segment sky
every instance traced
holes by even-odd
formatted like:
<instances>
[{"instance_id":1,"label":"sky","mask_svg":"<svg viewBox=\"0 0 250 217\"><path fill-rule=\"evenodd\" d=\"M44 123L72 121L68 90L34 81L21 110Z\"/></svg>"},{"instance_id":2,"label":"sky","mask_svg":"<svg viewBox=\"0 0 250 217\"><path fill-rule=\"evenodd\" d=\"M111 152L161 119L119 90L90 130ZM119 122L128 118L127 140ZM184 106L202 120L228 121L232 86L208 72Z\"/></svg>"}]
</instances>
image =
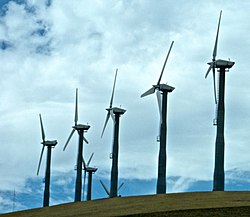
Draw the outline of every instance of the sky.
<instances>
[{"instance_id":1,"label":"sky","mask_svg":"<svg viewBox=\"0 0 250 217\"><path fill-rule=\"evenodd\" d=\"M109 105L115 71L118 67L118 74L113 105L127 110L120 120L119 182L126 182L120 193L126 196L148 194L154 194L156 190L157 164L159 144L156 140L159 132L159 113L155 95L140 98L140 95L157 82L170 44L174 43L161 81L176 88L168 97L167 168L167 193L191 191L211 191L214 165L215 134L217 129L212 125L215 112L212 77L204 78L211 60L220 10L223 10L218 46L217 58L235 61L235 65L226 74L225 159L226 181L226 190L250 190L250 174L249 170L250 136L250 94L248 69L250 56L249 21L250 2L246 0L211 1L131 0L75 0L71 1L47 0L0 0L0 62L1 66L0 93L0 213L37 207L41 207L44 187L45 154L43 160L39 176L36 175L39 157L42 148L39 116L41 112L47 140L57 139L58 143L52 153L52 169L51 200L52 205L74 201L75 170L78 139L76 133L64 152L63 148L74 124L75 91L78 87L79 101L79 123L92 126L85 135L90 144L84 144L84 158L88 159L93 151L94 155L90 165L99 168L94 175L93 192L94 199L107 197L100 185L99 178L109 187L111 164L109 157L112 148L113 122L109 122L103 138L100 137L106 116L106 109Z\"/></svg>"}]
</instances>

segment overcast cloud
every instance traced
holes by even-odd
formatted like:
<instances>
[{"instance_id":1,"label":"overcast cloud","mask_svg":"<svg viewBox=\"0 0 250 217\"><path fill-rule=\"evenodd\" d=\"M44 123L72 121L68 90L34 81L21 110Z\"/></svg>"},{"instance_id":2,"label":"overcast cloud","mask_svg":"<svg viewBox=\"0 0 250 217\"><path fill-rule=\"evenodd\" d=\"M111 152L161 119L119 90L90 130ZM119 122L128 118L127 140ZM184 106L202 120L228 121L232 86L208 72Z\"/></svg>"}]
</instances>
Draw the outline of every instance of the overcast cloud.
<instances>
[{"instance_id":1,"label":"overcast cloud","mask_svg":"<svg viewBox=\"0 0 250 217\"><path fill-rule=\"evenodd\" d=\"M111 164L109 157L112 142L113 126L110 121L102 140L100 136L110 98L115 69L119 68L114 101L114 105L128 110L121 118L119 168L119 177L125 179L138 179L149 180L157 177L157 162L159 145L156 141L159 125L159 116L156 99L154 95L143 98L139 96L157 82L163 63L171 42L175 41L162 81L176 88L168 97L168 118L167 175L181 177L175 185L177 190L184 190L191 180L212 180L214 160L215 127L212 126L215 110L213 95L212 77L204 78L208 66L207 62L211 61L219 13L223 9L218 48L218 58L235 61L235 65L226 76L226 124L225 135L226 145L225 166L226 170L236 169L247 171L250 165L249 159L250 123L249 113L250 109L250 94L248 69L250 41L249 36L250 2L246 0L238 1L199 1L141 0L133 1L129 0L61 1L30 0L17 4L13 0L2 6L0 21L0 59L1 63L0 120L0 167L1 171L0 186L1 191L16 189L22 190L28 178L35 178L41 147L40 127L38 113L42 114L47 139L57 139L59 143L53 151L53 173L67 173L73 170L76 161L77 137L76 134L64 153L62 149L73 125L75 93L75 88L79 88L79 123L92 125L86 136L90 144L84 146L84 155L86 159L94 152L93 164L99 168L97 176L108 178ZM45 163L43 162L41 172L43 174Z\"/></svg>"}]
</instances>

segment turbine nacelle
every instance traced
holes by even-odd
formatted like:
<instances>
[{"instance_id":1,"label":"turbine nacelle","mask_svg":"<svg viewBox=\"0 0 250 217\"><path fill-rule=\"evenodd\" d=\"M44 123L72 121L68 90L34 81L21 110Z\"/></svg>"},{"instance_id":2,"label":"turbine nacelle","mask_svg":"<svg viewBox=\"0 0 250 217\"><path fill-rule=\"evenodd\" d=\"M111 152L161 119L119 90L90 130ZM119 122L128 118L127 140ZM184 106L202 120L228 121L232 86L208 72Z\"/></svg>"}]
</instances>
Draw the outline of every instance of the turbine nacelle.
<instances>
[{"instance_id":1,"label":"turbine nacelle","mask_svg":"<svg viewBox=\"0 0 250 217\"><path fill-rule=\"evenodd\" d=\"M43 144L45 146L49 146L53 147L57 145L57 140L47 140L43 142L40 143Z\"/></svg>"},{"instance_id":2,"label":"turbine nacelle","mask_svg":"<svg viewBox=\"0 0 250 217\"><path fill-rule=\"evenodd\" d=\"M210 65L208 73L213 67L216 68L228 68L228 69L232 67L235 63L235 62L224 60L218 59L218 60L211 62L210 62L206 64Z\"/></svg>"},{"instance_id":3,"label":"turbine nacelle","mask_svg":"<svg viewBox=\"0 0 250 217\"><path fill-rule=\"evenodd\" d=\"M113 113L116 114L121 115L125 113L126 111L127 110L117 107L113 107L112 110Z\"/></svg>"},{"instance_id":4,"label":"turbine nacelle","mask_svg":"<svg viewBox=\"0 0 250 217\"><path fill-rule=\"evenodd\" d=\"M95 173L98 169L94 167L87 167L86 169L86 173L87 172Z\"/></svg>"},{"instance_id":5,"label":"turbine nacelle","mask_svg":"<svg viewBox=\"0 0 250 217\"><path fill-rule=\"evenodd\" d=\"M153 87L151 88L143 94L142 93L141 97L144 97L152 94L155 93L155 90L163 91L172 92L175 88L166 84L160 84L158 85L152 85Z\"/></svg>"},{"instance_id":6,"label":"turbine nacelle","mask_svg":"<svg viewBox=\"0 0 250 217\"><path fill-rule=\"evenodd\" d=\"M78 124L76 125L71 127L74 128L76 130L82 130L86 131L91 127L88 125Z\"/></svg>"},{"instance_id":7,"label":"turbine nacelle","mask_svg":"<svg viewBox=\"0 0 250 217\"><path fill-rule=\"evenodd\" d=\"M172 92L175 88L166 84L160 84L158 85L154 85L152 86L156 88L154 89L158 89L159 91L163 91Z\"/></svg>"}]
</instances>

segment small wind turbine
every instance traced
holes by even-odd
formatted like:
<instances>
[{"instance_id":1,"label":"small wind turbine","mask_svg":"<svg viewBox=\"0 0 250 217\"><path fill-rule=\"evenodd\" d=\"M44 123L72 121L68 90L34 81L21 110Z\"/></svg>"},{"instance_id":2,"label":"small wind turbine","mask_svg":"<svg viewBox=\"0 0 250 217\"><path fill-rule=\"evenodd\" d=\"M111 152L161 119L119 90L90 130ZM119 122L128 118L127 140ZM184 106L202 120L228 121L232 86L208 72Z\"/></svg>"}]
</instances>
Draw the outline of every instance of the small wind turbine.
<instances>
[{"instance_id":1,"label":"small wind turbine","mask_svg":"<svg viewBox=\"0 0 250 217\"><path fill-rule=\"evenodd\" d=\"M216 191L224 191L224 181L225 177L224 170L224 149L225 145L224 138L224 124L225 108L224 104L225 86L225 72L229 70L234 64L234 62L223 60L220 59L216 60L218 40L219 31L222 12L221 10L220 12L219 20L218 24L216 38L214 47L213 54L212 62L207 63L210 65L206 74L205 77L206 78L211 70L212 68L213 72L214 93L215 99L215 104L217 104L216 91L215 72L215 68L218 69L219 75L219 88L217 112L216 111L217 115L214 125L217 126L217 132L215 146L215 162L214 175L213 190Z\"/></svg>"},{"instance_id":2,"label":"small wind turbine","mask_svg":"<svg viewBox=\"0 0 250 217\"><path fill-rule=\"evenodd\" d=\"M74 119L75 125L71 127L74 129L71 132L65 145L63 149L63 151L65 150L67 146L75 131L77 131L79 135L78 151L77 162L77 169L76 167L77 172L75 188L75 202L81 201L82 182L82 167L83 161L82 163L83 149L83 141L85 141L88 145L88 142L84 136L84 132L88 132L87 131L90 127L91 126L87 125L78 124L78 89L76 89L76 95L75 114L75 121Z\"/></svg>"},{"instance_id":3,"label":"small wind turbine","mask_svg":"<svg viewBox=\"0 0 250 217\"><path fill-rule=\"evenodd\" d=\"M93 152L92 154L87 163L87 165L84 160L83 158L84 174L84 182L83 193L84 195L85 187L86 173L88 173L88 183L87 196L87 200L91 200L92 184L92 174L96 172L97 170L98 169L94 167L90 167L89 165L91 161L94 154Z\"/></svg>"},{"instance_id":4,"label":"small wind turbine","mask_svg":"<svg viewBox=\"0 0 250 217\"><path fill-rule=\"evenodd\" d=\"M165 194L166 192L166 157L167 159L166 153L167 131L167 99L168 93L172 92L175 88L170 86L166 84L160 84L161 80L167 61L173 45L174 41L171 42L170 48L167 55L157 84L155 85L143 94L140 96L143 97L152 94L157 90L156 92L160 114L160 123L161 121L160 130L160 146L158 164L158 171L157 190L157 194Z\"/></svg>"},{"instance_id":5,"label":"small wind turbine","mask_svg":"<svg viewBox=\"0 0 250 217\"><path fill-rule=\"evenodd\" d=\"M39 161L37 172L37 175L38 177L39 173L41 163L44 150L45 146L47 146L47 159L45 177L45 181L44 198L43 205L44 207L49 206L50 190L50 175L51 157L51 149L55 147L57 143L57 141L56 140L48 141L50 140L45 140L45 134L43 126L41 114L39 114L40 120L41 130L42 136L42 140L41 144L43 145Z\"/></svg>"},{"instance_id":6,"label":"small wind turbine","mask_svg":"<svg viewBox=\"0 0 250 217\"><path fill-rule=\"evenodd\" d=\"M116 69L115 77L113 87L109 108L105 109L108 111L105 122L103 130L101 136L102 137L109 119L111 115L114 123L114 135L112 152L111 157L112 155L112 160L111 177L110 190L109 197L117 197L117 193L118 177L118 159L119 139L119 126L120 116L124 114L127 111L123 109L116 107L112 107L114 95L115 86L116 82L117 73L118 69Z\"/></svg>"}]
</instances>

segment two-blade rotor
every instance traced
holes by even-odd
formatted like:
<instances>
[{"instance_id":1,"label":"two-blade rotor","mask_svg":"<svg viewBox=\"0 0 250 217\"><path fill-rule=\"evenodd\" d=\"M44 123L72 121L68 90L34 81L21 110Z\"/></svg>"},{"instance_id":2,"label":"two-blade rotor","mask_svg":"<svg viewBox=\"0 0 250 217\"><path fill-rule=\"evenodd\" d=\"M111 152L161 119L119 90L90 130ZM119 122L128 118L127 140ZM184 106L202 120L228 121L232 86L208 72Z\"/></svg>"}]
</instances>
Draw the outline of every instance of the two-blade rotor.
<instances>
[{"instance_id":1,"label":"two-blade rotor","mask_svg":"<svg viewBox=\"0 0 250 217\"><path fill-rule=\"evenodd\" d=\"M113 86L112 92L109 108L106 110L108 111L105 121L103 129L101 136L101 139L103 135L105 130L110 117L111 116L114 121L114 116L112 108L114 95L115 88L117 75L118 69L116 69L116 70Z\"/></svg>"},{"instance_id":2,"label":"two-blade rotor","mask_svg":"<svg viewBox=\"0 0 250 217\"><path fill-rule=\"evenodd\" d=\"M172 48L174 43L174 42L173 40L171 44L165 60L163 66L160 76L156 85L152 85L154 86L140 96L143 97L144 97L154 93L156 89L159 89L160 84L162 76L163 76L163 73L165 69L166 64L170 54Z\"/></svg>"},{"instance_id":3,"label":"two-blade rotor","mask_svg":"<svg viewBox=\"0 0 250 217\"><path fill-rule=\"evenodd\" d=\"M42 146L43 144L42 148L39 161L37 172L37 175L39 175L40 168L43 154L45 145L45 134L43 125L42 120L41 114L39 114L41 128L42 140Z\"/></svg>"},{"instance_id":4,"label":"two-blade rotor","mask_svg":"<svg viewBox=\"0 0 250 217\"><path fill-rule=\"evenodd\" d=\"M215 104L217 104L217 100L216 87L215 70L216 66L216 58L217 54L218 40L220 26L222 11L220 11L219 19L218 24L216 36L214 48L213 53L212 62L208 64L210 65L206 73L205 77L206 79L208 75L212 68L213 74L213 82L214 90Z\"/></svg>"}]
</instances>

